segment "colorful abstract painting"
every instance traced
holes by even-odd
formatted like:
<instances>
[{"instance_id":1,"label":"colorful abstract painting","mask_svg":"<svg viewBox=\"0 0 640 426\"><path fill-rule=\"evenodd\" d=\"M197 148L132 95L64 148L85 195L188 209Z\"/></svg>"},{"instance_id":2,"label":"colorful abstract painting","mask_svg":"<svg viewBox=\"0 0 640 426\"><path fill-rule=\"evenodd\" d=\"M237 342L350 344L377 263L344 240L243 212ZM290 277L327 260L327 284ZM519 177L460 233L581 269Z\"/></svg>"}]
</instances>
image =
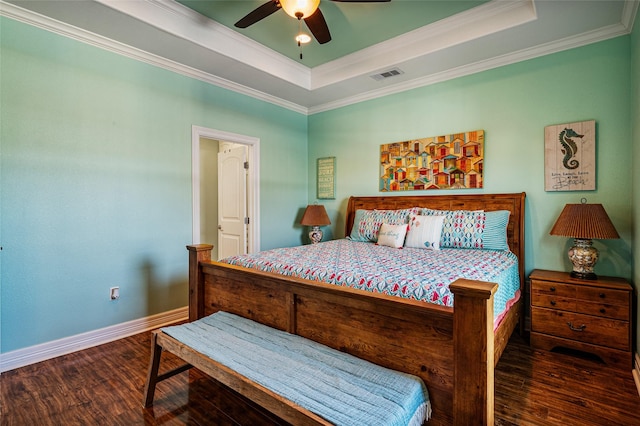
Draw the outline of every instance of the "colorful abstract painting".
<instances>
[{"instance_id":1,"label":"colorful abstract painting","mask_svg":"<svg viewBox=\"0 0 640 426\"><path fill-rule=\"evenodd\" d=\"M412 140L381 145L380 152L380 179L379 188L381 192L445 189L456 189L483 188L484 129L467 132Z\"/></svg>"}]
</instances>

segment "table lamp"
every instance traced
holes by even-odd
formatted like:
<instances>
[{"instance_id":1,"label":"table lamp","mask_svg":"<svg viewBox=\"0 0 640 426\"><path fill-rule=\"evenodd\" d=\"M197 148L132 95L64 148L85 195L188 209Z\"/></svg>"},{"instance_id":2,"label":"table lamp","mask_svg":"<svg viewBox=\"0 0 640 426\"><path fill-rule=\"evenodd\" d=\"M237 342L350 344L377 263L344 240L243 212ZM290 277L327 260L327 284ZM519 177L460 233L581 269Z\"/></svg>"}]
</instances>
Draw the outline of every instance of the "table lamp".
<instances>
[{"instance_id":1,"label":"table lamp","mask_svg":"<svg viewBox=\"0 0 640 426\"><path fill-rule=\"evenodd\" d=\"M550 232L551 235L570 237L574 238L574 245L568 250L568 255L574 267L570 277L588 280L597 280L597 275L592 271L599 257L598 250L592 246L592 239L615 239L620 238L615 228L601 204L587 204L583 197L581 204L567 204L564 208Z\"/></svg>"},{"instance_id":2,"label":"table lamp","mask_svg":"<svg viewBox=\"0 0 640 426\"><path fill-rule=\"evenodd\" d=\"M322 239L323 233L319 226L329 225L331 224L330 220L323 205L314 204L312 205L308 205L302 217L301 224L305 226L311 226L312 228L309 233L309 237L312 243L315 244L319 243Z\"/></svg>"}]
</instances>

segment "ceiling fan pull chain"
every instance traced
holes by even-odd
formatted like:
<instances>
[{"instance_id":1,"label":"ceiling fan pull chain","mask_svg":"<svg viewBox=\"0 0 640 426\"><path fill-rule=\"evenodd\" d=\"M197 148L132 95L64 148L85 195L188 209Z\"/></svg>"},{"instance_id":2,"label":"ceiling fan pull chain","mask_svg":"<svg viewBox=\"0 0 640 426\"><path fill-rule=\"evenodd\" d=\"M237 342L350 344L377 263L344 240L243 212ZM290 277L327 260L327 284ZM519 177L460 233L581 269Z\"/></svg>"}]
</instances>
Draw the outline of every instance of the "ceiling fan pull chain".
<instances>
[{"instance_id":1,"label":"ceiling fan pull chain","mask_svg":"<svg viewBox=\"0 0 640 426\"><path fill-rule=\"evenodd\" d=\"M298 46L300 51L300 52L299 56L301 61L303 59L302 48L301 38L302 30L301 21L302 23L301 15L299 15L298 18L298 36L296 37Z\"/></svg>"}]
</instances>

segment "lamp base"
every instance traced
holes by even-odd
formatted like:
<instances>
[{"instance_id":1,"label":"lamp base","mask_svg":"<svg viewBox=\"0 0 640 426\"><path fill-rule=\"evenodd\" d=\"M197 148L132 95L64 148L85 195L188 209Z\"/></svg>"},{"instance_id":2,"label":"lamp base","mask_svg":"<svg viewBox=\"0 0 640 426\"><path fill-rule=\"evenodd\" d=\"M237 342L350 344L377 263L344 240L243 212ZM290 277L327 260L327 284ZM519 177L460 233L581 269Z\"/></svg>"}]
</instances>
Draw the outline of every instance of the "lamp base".
<instances>
[{"instance_id":1,"label":"lamp base","mask_svg":"<svg viewBox=\"0 0 640 426\"><path fill-rule=\"evenodd\" d=\"M597 275L594 273L582 273L574 271L572 271L569 275L573 278L585 280L597 280Z\"/></svg>"},{"instance_id":2,"label":"lamp base","mask_svg":"<svg viewBox=\"0 0 640 426\"><path fill-rule=\"evenodd\" d=\"M573 265L573 270L570 274L572 278L587 280L597 280L597 275L592 271L599 257L598 250L592 246L592 239L582 239L576 238L574 241L574 245L568 250L568 255Z\"/></svg>"},{"instance_id":3,"label":"lamp base","mask_svg":"<svg viewBox=\"0 0 640 426\"><path fill-rule=\"evenodd\" d=\"M312 243L316 244L322 241L323 233L319 226L313 226L310 232L309 233L309 237Z\"/></svg>"}]
</instances>

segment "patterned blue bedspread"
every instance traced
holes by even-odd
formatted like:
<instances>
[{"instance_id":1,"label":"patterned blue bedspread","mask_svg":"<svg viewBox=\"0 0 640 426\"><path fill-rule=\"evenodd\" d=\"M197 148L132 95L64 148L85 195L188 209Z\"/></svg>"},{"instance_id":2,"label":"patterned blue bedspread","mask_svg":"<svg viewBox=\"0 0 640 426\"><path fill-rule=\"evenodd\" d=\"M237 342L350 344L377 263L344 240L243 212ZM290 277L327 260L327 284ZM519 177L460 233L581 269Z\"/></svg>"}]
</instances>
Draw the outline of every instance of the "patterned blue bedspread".
<instances>
[{"instance_id":1,"label":"patterned blue bedspread","mask_svg":"<svg viewBox=\"0 0 640 426\"><path fill-rule=\"evenodd\" d=\"M451 307L453 303L453 296L448 285L459 278L463 278L498 283L499 287L494 297L494 326L513 299L519 297L520 284L517 257L509 251L461 249L443 249L436 251L413 248L398 249L367 242L357 242L346 239L339 239L311 245L274 249L246 255L230 257L221 261L230 264L349 287L357 289L418 300Z\"/></svg>"},{"instance_id":2,"label":"patterned blue bedspread","mask_svg":"<svg viewBox=\"0 0 640 426\"><path fill-rule=\"evenodd\" d=\"M428 393L423 381L418 377L387 369L296 335L277 330L229 313L221 311L197 321L177 326L162 328L163 332L203 354L337 425L352 426L419 426L430 417L431 410Z\"/></svg>"}]
</instances>

